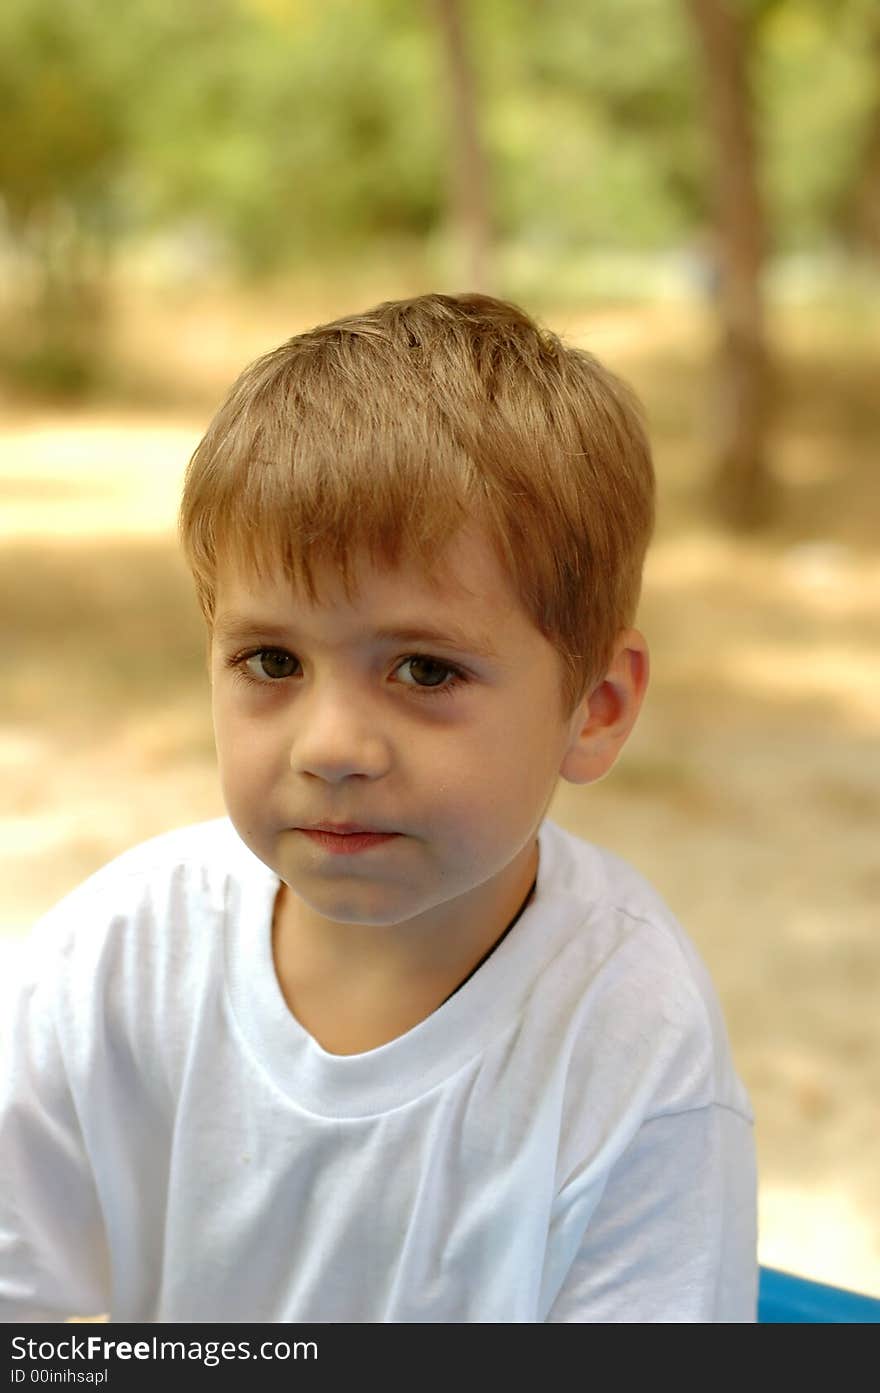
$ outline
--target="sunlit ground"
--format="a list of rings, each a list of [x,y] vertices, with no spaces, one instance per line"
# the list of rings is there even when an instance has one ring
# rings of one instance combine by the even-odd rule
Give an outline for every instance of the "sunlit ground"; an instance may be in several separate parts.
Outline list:
[[[880,553],[872,547],[877,525],[877,350],[829,322],[792,311],[776,326],[786,353],[774,466],[789,495],[786,517],[761,542],[728,540],[705,517],[695,491],[709,420],[704,408],[706,320],[678,309],[545,316],[633,380],[647,401],[655,435],[661,492],[660,524],[647,569],[641,623],[652,648],[652,686],[639,723],[613,774],[598,787],[561,786],[551,813],[565,826],[626,856],[659,887],[709,964],[724,1006],[738,1064],[757,1113],[762,1263],[880,1295],[880,1049],[877,828],[880,802]],[[200,619],[172,534],[183,469],[219,395],[247,359],[318,318],[239,305],[212,308],[205,356],[205,316],[183,315],[172,335],[159,313],[145,309],[125,349],[154,385],[193,377],[196,401],[156,408],[40,412],[20,404],[8,408],[0,436],[4,714],[0,732],[2,947],[10,956],[30,922],[112,855],[157,832],[223,813],[215,772]]]

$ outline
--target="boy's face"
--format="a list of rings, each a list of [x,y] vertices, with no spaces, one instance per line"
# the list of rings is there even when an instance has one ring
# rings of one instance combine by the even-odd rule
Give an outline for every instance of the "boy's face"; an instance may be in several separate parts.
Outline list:
[[[282,579],[265,584],[228,573],[219,575],[211,660],[213,715],[222,791],[229,815],[244,843],[291,888],[315,923],[441,928],[444,922],[508,903],[515,887],[524,896],[537,866],[536,833],[555,789],[560,767],[583,712],[562,720],[560,656],[522,611],[488,542],[474,530],[460,534],[448,554],[442,589],[434,589],[419,569],[377,570],[366,564],[358,568],[356,600],[350,605],[337,576],[317,575],[322,604],[314,607]],[[398,835],[352,854],[338,854],[301,830],[320,822],[347,823]],[[416,638],[414,632],[431,628],[447,638]],[[226,632],[230,614],[242,621],[234,634]],[[456,586],[455,576],[464,577],[470,593]],[[403,639],[380,631],[412,631]],[[238,669],[227,662],[245,654]]]

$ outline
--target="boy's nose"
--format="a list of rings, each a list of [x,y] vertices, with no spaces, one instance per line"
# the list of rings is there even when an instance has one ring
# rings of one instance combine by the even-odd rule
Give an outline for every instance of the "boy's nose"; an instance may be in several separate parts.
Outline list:
[[[298,773],[308,774],[328,782],[335,782],[354,776],[376,779],[388,773],[391,763],[390,742],[378,726],[376,716],[355,698],[329,694],[325,689],[324,694],[314,691],[308,701],[298,703],[290,751],[291,767]]]

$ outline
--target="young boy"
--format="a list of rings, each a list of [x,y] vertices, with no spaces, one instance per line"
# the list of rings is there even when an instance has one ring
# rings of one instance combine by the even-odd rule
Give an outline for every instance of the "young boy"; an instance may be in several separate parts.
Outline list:
[[[302,333],[245,370],[189,463],[180,515],[181,538],[208,628],[214,726],[226,817],[168,832],[124,853],[72,891],[39,921],[10,1031],[1,1102],[0,1308],[8,1321],[109,1313],[113,1321],[424,1322],[752,1322],[756,1315],[755,1169],[750,1102],[735,1072],[719,1004],[697,952],[656,891],[627,863],[545,818],[558,778],[586,786],[609,772],[636,720],[648,682],[648,645],[633,625],[655,505],[651,454],[630,392],[588,354],[564,345],[512,306],[484,296],[425,295]]]

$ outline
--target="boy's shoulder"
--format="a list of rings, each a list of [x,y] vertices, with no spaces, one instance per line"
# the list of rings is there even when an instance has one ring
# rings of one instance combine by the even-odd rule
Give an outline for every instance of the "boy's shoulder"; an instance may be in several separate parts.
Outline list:
[[[153,1072],[176,1058],[191,1026],[210,1003],[222,999],[231,930],[247,931],[270,912],[277,882],[272,872],[242,842],[227,816],[171,829],[125,849],[70,890],[35,922],[10,965],[8,988],[20,1039],[33,1037],[35,1050],[48,1049],[47,1039],[57,1039],[72,1077],[88,1080],[94,1053],[112,1045],[126,1057],[133,1052]]]
[[[626,859],[600,844],[568,830],[548,817],[544,818],[539,833],[541,852],[540,873],[551,879],[556,887],[581,895],[592,902],[612,898],[629,905],[643,913],[668,911],[658,893],[646,878]]]
[[[227,815],[165,831],[123,850],[63,895],[33,925],[26,943],[32,962],[48,956],[81,962],[85,971],[135,950],[142,962],[173,951],[180,960],[191,950],[197,952],[217,948],[216,936],[204,932],[208,920],[220,922],[235,914],[245,894],[269,892],[274,874],[244,845]]]
[[[74,893],[92,887],[100,880],[107,881],[164,871],[172,872],[179,867],[188,867],[194,864],[225,864],[231,855],[237,859],[255,858],[239,837],[228,815],[167,829],[122,850],[101,866],[75,888]]]
[[[679,1010],[684,1017],[704,1008],[707,995],[714,996],[708,973],[692,941],[660,893],[636,867],[620,855],[545,818],[540,834],[541,862],[544,873],[543,897],[550,918],[564,923],[561,946],[573,977],[583,982],[601,976],[637,996],[643,990],[658,1001],[662,998],[665,1012]]]
[[[174,886],[191,884],[214,899],[231,878],[272,873],[249,850],[238,835],[228,816],[220,817],[169,829],[124,849],[96,869],[64,895],[37,922],[43,923],[55,918],[62,907],[67,910],[95,899],[104,900],[115,893],[137,895],[142,889],[165,894]]]
[[[722,1101],[749,1117],[752,1108],[734,1069],[724,1014],[711,976],[695,944],[661,894],[639,870],[620,855],[545,818],[540,836],[549,929],[560,928],[554,974],[570,987],[581,1024],[579,1050],[604,1053],[605,1042],[616,1040],[626,1055],[662,1040],[678,1062],[681,1077],[692,1068],[701,1069],[706,1100]],[[670,1094],[668,1108],[676,1105]]]
[[[539,833],[541,857],[539,874],[550,899],[567,900],[582,907],[590,922],[590,933],[581,940],[600,952],[605,943],[604,928],[616,943],[627,933],[627,925],[643,927],[650,935],[658,951],[665,951],[675,958],[683,953],[691,964],[693,960],[693,946],[678,920],[660,893],[636,867],[616,852],[567,829],[545,817]]]

